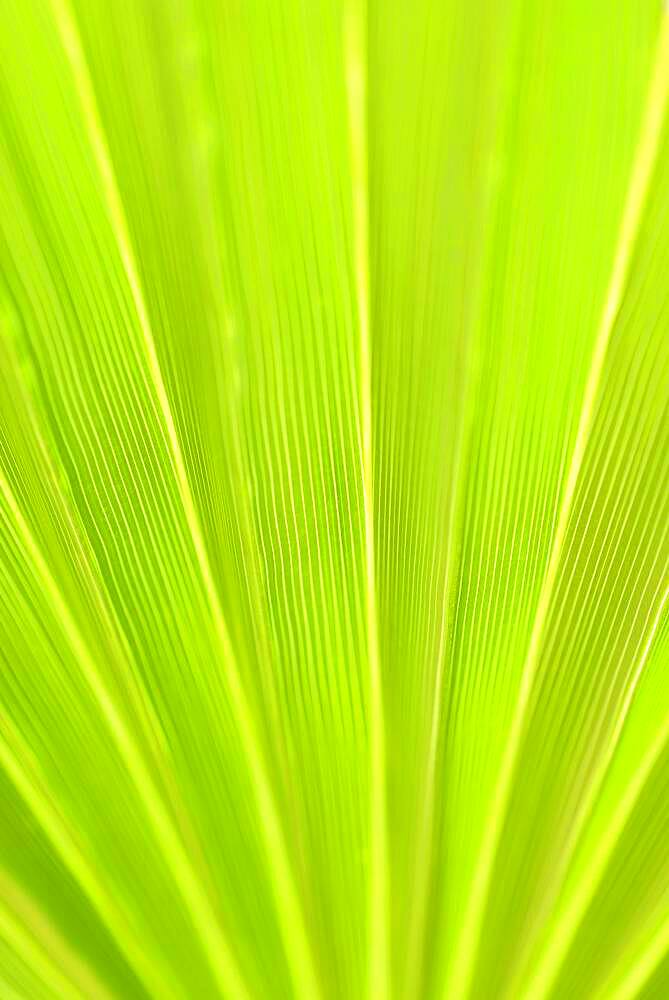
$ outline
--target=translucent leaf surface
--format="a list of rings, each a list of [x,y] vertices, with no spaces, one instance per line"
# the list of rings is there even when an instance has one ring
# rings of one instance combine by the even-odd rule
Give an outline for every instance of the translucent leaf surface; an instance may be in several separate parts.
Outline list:
[[[0,8],[0,994],[9,997],[242,997],[656,998],[669,989],[669,659],[669,20],[659,0],[617,2],[400,0],[8,0]]]

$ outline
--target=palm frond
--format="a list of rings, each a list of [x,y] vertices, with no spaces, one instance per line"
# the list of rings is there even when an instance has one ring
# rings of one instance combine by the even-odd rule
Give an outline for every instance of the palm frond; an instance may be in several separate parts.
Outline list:
[[[660,0],[388,1],[364,0],[7,0],[0,11],[0,993],[11,998],[155,997],[588,998],[662,998],[669,988],[669,281],[669,20]]]

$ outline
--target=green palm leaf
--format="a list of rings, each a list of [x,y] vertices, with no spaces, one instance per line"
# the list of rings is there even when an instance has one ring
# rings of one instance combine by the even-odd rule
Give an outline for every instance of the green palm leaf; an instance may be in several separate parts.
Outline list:
[[[669,991],[669,294],[669,21],[658,0],[374,3],[370,0],[5,0],[0,12],[0,992],[2,997],[241,997],[661,998]]]

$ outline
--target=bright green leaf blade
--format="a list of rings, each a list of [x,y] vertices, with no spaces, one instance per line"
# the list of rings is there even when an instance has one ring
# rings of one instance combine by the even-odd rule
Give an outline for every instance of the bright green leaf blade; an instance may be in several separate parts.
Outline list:
[[[669,343],[667,337],[669,21],[657,0],[584,5],[573,0],[378,3],[374,0],[8,0],[0,16],[0,990],[10,996],[473,998],[660,995],[667,978],[667,602],[669,598]]]
[[[275,830],[267,830],[267,813],[272,814],[254,744],[229,648],[220,629],[203,566],[183,471],[150,338],[150,332],[91,93],[74,28],[65,9],[36,7],[21,14],[25,25],[32,12],[34,32],[20,35],[39,54],[40,76],[27,76],[30,59],[13,43],[2,68],[12,85],[6,85],[3,124],[7,141],[2,166],[2,196],[5,204],[2,265],[40,382],[40,391],[77,506],[133,654],[142,665],[147,687],[160,691],[160,704],[153,703],[169,736],[174,770],[202,845],[207,844],[206,868],[217,867],[228,918],[244,928],[238,936],[251,948],[252,930],[261,923],[270,953],[274,920],[270,895],[262,916],[244,891],[244,883],[263,881],[262,837],[276,845]],[[233,985],[239,976],[215,912],[223,900],[213,902],[147,772],[123,727],[111,736],[120,740],[150,821],[217,977]],[[15,111],[29,79],[42,107],[42,131],[27,131]],[[259,796],[266,811],[260,824],[245,805]],[[53,143],[68,151],[67,163],[52,159]],[[222,671],[203,673],[200,665],[221,663]],[[280,853],[266,868],[273,874],[281,864]],[[5,23],[2,39],[8,49],[11,23]],[[68,183],[71,172],[77,176],[76,197]],[[31,173],[20,172],[24,156],[31,164]],[[263,974],[255,962],[252,974]]]
[[[522,699],[532,678],[535,637],[544,629],[542,601],[548,596],[551,562],[560,548],[558,511],[563,507],[601,314],[607,294],[657,38],[658,12],[650,3],[640,19],[638,5],[618,5],[613,20],[576,4],[547,4],[534,6],[522,22],[513,117],[505,153],[505,177],[498,202],[498,232],[483,316],[482,361],[468,455],[465,510],[450,652],[449,713],[446,749],[443,933],[447,934],[445,990],[465,996],[471,986],[487,903],[494,895],[493,867],[514,781],[523,782],[516,738],[523,721]],[[639,42],[623,50],[612,41],[629,22]],[[600,235],[593,253],[590,238],[594,231]]]

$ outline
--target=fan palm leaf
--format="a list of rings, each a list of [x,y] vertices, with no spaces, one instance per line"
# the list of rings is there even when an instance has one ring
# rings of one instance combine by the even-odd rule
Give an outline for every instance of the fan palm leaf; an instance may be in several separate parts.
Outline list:
[[[447,0],[353,0],[6,0],[0,11],[0,994],[20,998],[320,997],[603,998],[664,997],[669,989],[669,143],[669,18],[659,1]]]

